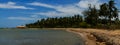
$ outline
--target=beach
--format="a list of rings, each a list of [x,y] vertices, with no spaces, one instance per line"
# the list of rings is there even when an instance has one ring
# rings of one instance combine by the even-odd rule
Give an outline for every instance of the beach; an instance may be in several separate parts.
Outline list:
[[[76,28],[68,28],[70,29],[65,29],[69,32],[75,33],[81,36],[84,40],[86,45],[120,45],[120,30],[112,30],[98,29],[90,29]]]

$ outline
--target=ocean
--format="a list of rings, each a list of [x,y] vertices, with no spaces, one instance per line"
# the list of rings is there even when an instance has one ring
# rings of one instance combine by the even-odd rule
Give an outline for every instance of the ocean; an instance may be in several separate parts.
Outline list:
[[[84,45],[84,41],[83,40],[79,35],[72,33],[62,30],[54,30],[40,29],[0,29],[0,45]]]

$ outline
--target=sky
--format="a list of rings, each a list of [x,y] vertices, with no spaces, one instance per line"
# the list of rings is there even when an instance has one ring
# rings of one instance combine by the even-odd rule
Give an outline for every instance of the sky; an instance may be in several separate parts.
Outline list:
[[[52,17],[60,17],[69,16],[73,16],[74,14],[78,14],[82,15],[82,12],[86,9],[88,8],[88,4],[91,4],[96,6],[97,8],[98,9],[99,9],[99,5],[101,5],[101,4],[106,2],[110,0],[0,0],[0,27],[3,28],[14,27],[23,25],[27,24],[32,23],[43,18]],[[120,10],[120,0],[115,0],[116,4],[116,8],[117,6]]]

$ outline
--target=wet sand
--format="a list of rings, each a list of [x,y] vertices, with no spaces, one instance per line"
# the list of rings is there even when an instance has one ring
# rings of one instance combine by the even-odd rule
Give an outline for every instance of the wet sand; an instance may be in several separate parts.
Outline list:
[[[88,33],[81,31],[77,32],[70,29],[67,29],[68,32],[70,32],[80,35],[83,40],[84,40],[85,44],[86,45],[96,45],[95,37],[94,37]]]

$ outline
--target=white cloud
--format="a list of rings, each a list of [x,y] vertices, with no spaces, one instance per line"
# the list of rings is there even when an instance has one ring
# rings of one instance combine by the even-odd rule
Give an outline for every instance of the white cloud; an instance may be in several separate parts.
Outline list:
[[[118,17],[120,20],[120,12],[118,13],[119,17]]]
[[[8,2],[9,5],[15,5],[17,3],[12,2]]]
[[[57,6],[47,4],[35,2],[32,3],[28,3],[31,5],[38,6],[42,6],[43,7],[55,9],[55,11],[42,12],[36,13],[36,14],[40,15],[44,15],[49,17],[60,16],[67,16],[65,15],[70,16],[74,14],[81,14],[81,11],[83,10],[79,9],[79,7],[74,6],[70,5],[62,6],[61,5]]]
[[[34,2],[32,3],[28,3],[28,5],[40,6],[51,8],[57,8],[51,5],[46,4],[38,2]]]
[[[8,17],[8,19],[13,20],[39,20],[41,18],[37,18],[27,17]]]
[[[29,17],[36,18],[39,16],[37,15],[32,15]]]
[[[102,3],[98,0],[80,0],[80,2],[74,4],[62,5],[57,5],[59,6],[47,4],[38,2],[28,3],[29,5],[38,6],[49,8],[54,9],[56,10],[54,11],[40,12],[36,14],[48,16],[50,17],[53,16],[67,16],[65,15],[70,16],[71,16],[75,14],[81,14],[82,15],[83,10],[87,8],[88,8],[88,4],[95,5],[96,5],[97,9],[99,9],[99,5]]]
[[[48,11],[50,12],[46,12],[34,13],[37,15],[33,15],[31,16],[38,17],[40,15],[46,16],[49,17],[56,17],[67,16],[71,16],[75,14],[64,13],[53,11]]]
[[[42,3],[38,2],[40,3],[36,2],[32,2],[34,3],[28,3],[29,5],[40,6],[48,8],[56,9],[54,10],[65,13],[77,13],[81,11],[78,6],[77,8],[75,5],[61,5],[57,6],[46,4]]]
[[[32,9],[34,8],[24,7],[26,6],[21,6],[15,5],[17,4],[13,2],[10,2],[6,3],[0,3],[0,8],[9,9]]]
[[[81,0],[77,5],[81,8],[88,8],[88,7],[90,3],[93,7],[94,4],[99,10],[99,5],[102,3],[98,0]]]

